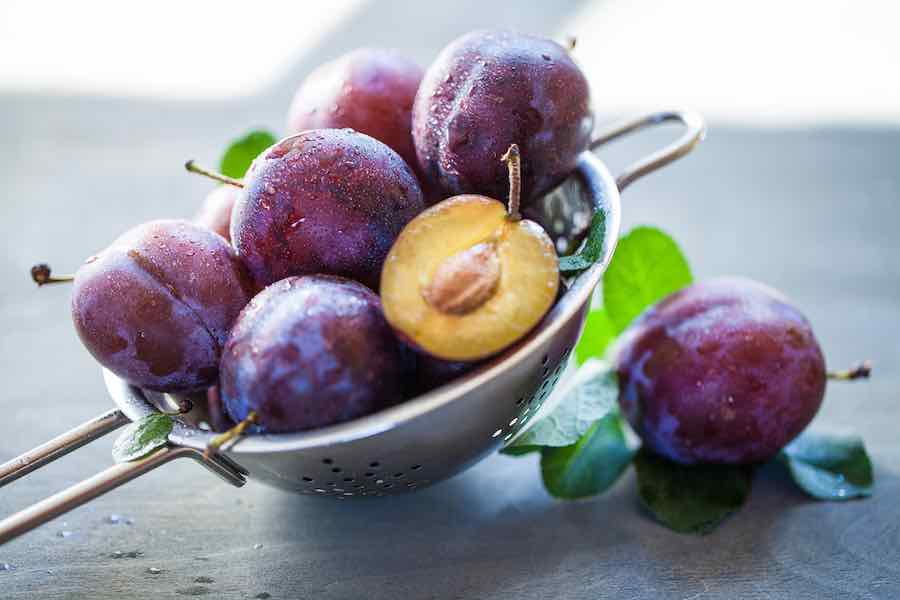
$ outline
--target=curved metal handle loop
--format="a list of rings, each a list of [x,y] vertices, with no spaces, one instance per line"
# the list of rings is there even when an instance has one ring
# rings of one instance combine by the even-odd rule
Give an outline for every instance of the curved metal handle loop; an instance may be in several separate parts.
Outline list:
[[[593,150],[609,142],[635,131],[665,122],[678,122],[685,126],[686,130],[683,135],[671,144],[628,166],[616,179],[617,188],[621,191],[638,179],[674,161],[690,152],[706,136],[706,126],[702,116],[692,111],[665,111],[627,120],[616,124],[601,132],[590,144],[590,149]]]
[[[207,457],[200,450],[168,444],[140,460],[116,464],[97,474],[0,521],[0,545],[137,477],[177,458],[192,458],[229,483],[238,487],[246,482],[247,471],[223,454],[217,454]],[[0,466],[0,487],[7,484],[44,465],[120,427],[130,420],[120,411],[115,408]]]

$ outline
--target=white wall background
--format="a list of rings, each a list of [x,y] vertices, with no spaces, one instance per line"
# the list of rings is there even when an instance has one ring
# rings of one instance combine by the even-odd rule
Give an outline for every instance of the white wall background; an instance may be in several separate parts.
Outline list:
[[[662,106],[691,106],[715,120],[767,125],[803,125],[811,123],[900,124],[900,0],[610,0],[588,2],[556,36],[577,35],[577,54],[590,77],[597,103],[606,112],[630,112]],[[252,3],[223,0],[159,0],[139,3],[104,0],[65,2],[45,0],[5,0],[0,3],[0,90],[180,98],[208,98],[256,93],[284,73],[288,66],[338,26],[366,0],[344,0],[277,2],[258,0]]]

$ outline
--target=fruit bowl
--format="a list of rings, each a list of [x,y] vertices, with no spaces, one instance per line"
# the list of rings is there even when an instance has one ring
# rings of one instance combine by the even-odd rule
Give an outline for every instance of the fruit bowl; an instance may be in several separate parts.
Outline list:
[[[692,112],[659,112],[615,125],[597,136],[591,149],[634,131],[665,122],[679,122],[687,129],[677,141],[635,163],[615,179],[599,158],[589,151],[581,156],[574,174],[530,209],[530,216],[544,226],[562,252],[576,245],[584,234],[595,210],[605,214],[602,256],[595,264],[571,280],[552,309],[528,336],[478,369],[442,387],[382,411],[344,423],[302,433],[249,435],[218,454],[203,453],[215,435],[198,427],[200,407],[179,415],[166,445],[141,460],[114,465],[99,474],[0,522],[0,544],[174,458],[191,457],[236,486],[242,485],[248,477],[301,494],[342,499],[364,496],[384,496],[409,492],[451,477],[492,453],[529,424],[555,386],[581,333],[593,293],[611,259],[619,236],[621,217],[620,192],[636,179],[688,153],[705,135],[703,119]],[[105,383],[117,407],[0,467],[1,486],[123,425],[159,411],[171,399],[133,386],[104,370]]]

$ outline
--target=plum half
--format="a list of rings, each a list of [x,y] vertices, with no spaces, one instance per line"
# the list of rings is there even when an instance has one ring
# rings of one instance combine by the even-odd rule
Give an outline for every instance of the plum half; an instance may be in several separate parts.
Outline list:
[[[418,161],[428,187],[440,190],[444,196],[472,193],[497,198],[505,196],[506,171],[495,159],[512,144],[520,146],[524,159],[525,203],[550,191],[574,170],[579,155],[589,147],[593,125],[589,88],[586,78],[564,47],[550,40],[506,31],[477,31],[460,37],[445,48],[427,70],[413,105],[413,135]]]
[[[496,354],[529,332],[541,319],[555,300],[559,286],[558,258],[552,240],[538,224],[520,217],[518,212],[519,168],[518,150],[513,144],[504,158],[509,164],[511,186],[509,210],[500,201],[477,195],[462,195],[450,198],[427,209],[404,228],[387,257],[381,279],[381,293],[386,318],[402,337],[434,357],[452,361],[473,361]]]
[[[748,279],[722,278],[696,283],[668,297],[644,313],[628,329],[614,352],[620,386],[619,404],[632,426],[650,448],[673,461],[687,464],[700,463],[745,464],[761,462],[774,456],[806,427],[819,410],[827,383],[824,357],[807,319],[776,290]]]

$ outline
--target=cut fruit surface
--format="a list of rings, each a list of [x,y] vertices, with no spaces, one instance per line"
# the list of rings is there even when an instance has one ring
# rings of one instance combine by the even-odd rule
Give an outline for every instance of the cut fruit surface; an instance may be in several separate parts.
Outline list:
[[[460,195],[446,200],[422,212],[404,228],[387,257],[381,277],[381,293],[386,319],[406,338],[429,354],[447,360],[472,361],[496,354],[529,332],[553,304],[559,288],[558,258],[552,242],[540,226],[529,220],[511,218],[502,202],[478,195]]]

